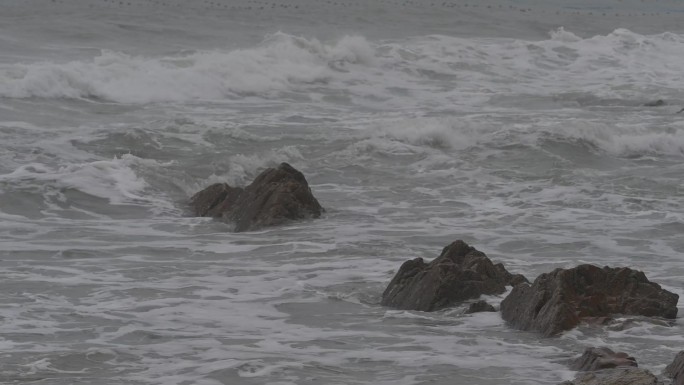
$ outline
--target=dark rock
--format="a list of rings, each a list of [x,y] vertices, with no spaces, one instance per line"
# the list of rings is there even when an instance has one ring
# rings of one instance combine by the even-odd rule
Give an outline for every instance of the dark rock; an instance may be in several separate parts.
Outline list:
[[[573,381],[567,381],[559,385],[662,385],[658,378],[649,371],[644,369],[634,368],[616,368],[597,371],[580,373]]]
[[[626,353],[618,352],[617,353],[606,347],[591,347],[586,349],[583,354],[569,365],[572,370],[583,371],[593,371],[618,367],[637,367],[637,361]]]
[[[672,363],[669,364],[665,369],[665,373],[668,377],[672,378],[672,385],[684,385],[684,351],[680,351],[676,356]]]
[[[658,107],[666,105],[666,103],[664,100],[660,99],[657,100],[645,103],[644,106],[647,107]]]
[[[288,221],[310,218],[318,218],[324,210],[313,195],[303,174],[286,163],[282,163],[278,168],[270,168],[261,173],[250,185],[245,188],[244,192],[236,201],[230,213],[230,219],[236,223],[236,231],[245,231],[257,229],[261,227],[281,224]]]
[[[523,276],[510,274],[502,264],[494,265],[485,254],[459,240],[445,247],[440,256],[429,263],[425,263],[421,257],[407,261],[403,264],[382,295],[381,305],[408,310],[432,311],[441,309],[462,301],[479,297],[484,294],[500,294],[506,291],[505,286],[515,282],[528,282]]]
[[[282,224],[289,221],[310,218],[318,218],[324,210],[313,195],[303,174],[286,163],[282,163],[276,168],[270,168],[261,173],[250,185],[243,189],[230,186],[226,184],[215,184],[197,193],[190,199],[190,203],[196,215],[220,218],[234,223],[236,232],[255,230],[262,227]]]
[[[490,304],[483,300],[478,301],[470,304],[468,309],[466,310],[466,314],[470,314],[480,312],[496,312],[496,309]]]
[[[226,211],[234,204],[238,197],[242,194],[243,190],[242,188],[235,188],[223,183],[217,183],[208,187],[194,195],[191,199],[191,205],[193,206],[196,216],[201,216],[220,217],[222,213]]]
[[[504,320],[508,321],[511,326],[518,329],[539,331],[547,337],[575,327],[584,317],[606,317],[614,314],[637,315],[652,317],[676,318],[678,295],[662,289],[658,284],[649,281],[642,272],[626,268],[599,267],[586,264],[570,269],[557,269],[550,273],[542,274],[531,284],[520,284],[514,287],[510,294],[501,302],[501,313]]]

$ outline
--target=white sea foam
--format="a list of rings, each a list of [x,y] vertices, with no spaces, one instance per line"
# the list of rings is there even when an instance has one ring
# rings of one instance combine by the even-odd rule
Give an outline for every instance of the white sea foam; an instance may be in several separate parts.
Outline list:
[[[516,144],[539,148],[549,141],[570,144],[578,150],[591,153],[602,152],[612,156],[629,157],[646,156],[658,154],[678,157],[684,155],[684,125],[677,121],[670,120],[655,126],[642,121],[611,123],[578,120],[570,124],[564,118],[550,118],[530,124],[507,125],[496,118],[475,118],[463,119],[451,118],[426,118],[406,119],[395,121],[389,119],[375,125],[347,150],[350,156],[367,156],[374,153],[401,155],[430,153],[434,162],[444,162],[443,153],[454,150],[461,151],[476,148],[485,149],[512,145]]]
[[[477,144],[479,138],[488,135],[487,131],[483,132],[482,127],[475,128],[471,126],[465,121],[452,118],[444,119],[432,118],[419,119],[383,122],[383,125],[376,130],[377,136],[410,144],[448,150],[462,150]]]
[[[564,27],[560,27],[556,30],[550,31],[549,34],[552,40],[557,40],[562,42],[569,43],[578,42],[583,39],[569,31],[566,31]]]
[[[439,86],[451,85],[456,94],[466,98],[489,94],[501,96],[513,93],[533,93],[537,95],[549,95],[576,90],[588,92],[598,98],[617,98],[639,102],[643,97],[647,100],[656,96],[645,92],[656,92],[656,87],[670,95],[678,95],[684,80],[676,70],[683,35],[668,33],[647,36],[638,34],[625,29],[618,29],[607,35],[599,35],[587,38],[581,38],[566,29],[561,28],[551,32],[551,40],[531,41],[511,39],[471,39],[443,36],[415,39],[400,45],[394,44],[386,48],[395,62],[393,66],[402,68],[406,71],[419,71],[435,79]],[[453,97],[449,91],[446,96],[451,103],[464,103]],[[436,87],[430,91],[437,91],[443,100],[445,88]],[[413,92],[424,98],[430,98],[417,89]]]
[[[669,122],[659,126],[652,126],[643,122],[611,124],[599,122],[591,122],[579,121],[572,124],[558,121],[540,126],[528,127],[526,136],[528,137],[527,141],[533,140],[538,144],[540,140],[550,139],[575,143],[581,146],[584,142],[586,151],[602,151],[615,156],[641,156],[658,154],[672,156],[680,156],[684,154],[684,126],[678,122]]]
[[[531,41],[508,39],[468,39],[437,35],[398,42],[370,42],[362,36],[347,36],[331,43],[280,33],[270,35],[258,46],[233,50],[213,50],[159,57],[147,57],[106,50],[92,59],[64,63],[44,62],[0,64],[0,96],[14,98],[96,98],[125,103],[142,103],[166,101],[221,100],[257,96],[271,98],[287,93],[295,92],[307,97],[316,98],[315,94],[343,91],[372,103],[393,101],[404,108],[410,100],[419,105],[473,104],[494,96],[505,96],[514,93],[531,93],[551,97],[578,89],[599,98],[615,98],[637,103],[656,97],[680,97],[679,89],[684,88],[684,78],[679,75],[679,54],[684,36],[672,33],[645,36],[623,29],[618,29],[609,34],[582,38],[563,28],[551,32],[549,40]],[[656,87],[660,87],[661,94],[653,95]]]
[[[682,126],[675,113],[682,97],[679,70],[681,34],[645,35],[625,30],[589,34],[569,25],[533,40],[512,34],[493,37],[445,36],[459,20],[449,20],[446,28],[405,37],[417,24],[381,26],[388,13],[355,12],[356,20],[372,19],[365,30],[344,29],[341,11],[350,4],[328,5],[335,23],[312,17],[312,26],[299,24],[315,10],[227,10],[238,36],[165,16],[183,9],[181,0],[132,1],[131,10],[166,8],[152,16],[124,14],[129,5],[106,1],[91,4],[112,12],[93,14],[109,22],[93,35],[63,9],[58,20],[23,18],[26,30],[0,13],[19,41],[55,42],[79,49],[71,62],[58,62],[47,53],[39,61],[14,50],[0,60],[0,114],[7,114],[0,128],[2,156],[0,231],[0,302],[4,304],[1,345],[13,353],[0,357],[2,379],[18,383],[43,378],[60,385],[81,381],[106,384],[295,384],[312,381],[340,384],[554,384],[575,376],[564,364],[590,344],[607,344],[638,356],[640,367],[658,368],[681,348],[682,325],[638,322],[623,330],[584,326],[552,339],[511,329],[497,313],[463,314],[464,306],[431,313],[393,310],[378,305],[384,288],[404,261],[421,256],[430,261],[448,243],[461,238],[528,279],[554,268],[586,263],[639,267],[665,288],[682,288],[680,191]],[[325,218],[237,234],[217,220],[185,217],[186,198],[211,182],[248,183],[261,171],[285,160],[303,171],[326,212]],[[155,38],[138,45],[117,33],[107,34],[107,49],[90,59],[100,33],[135,30],[134,36]],[[52,7],[88,5],[84,0],[29,0],[33,6],[51,2]],[[282,22],[285,29],[254,45],[264,28]],[[193,2],[199,8],[238,5],[238,1]],[[647,109],[642,102],[663,97],[668,106]],[[379,1],[396,13],[418,9]],[[471,7],[452,10],[471,19]],[[413,22],[433,19],[409,13]],[[497,305],[506,294],[485,299]],[[186,42],[202,51],[183,51]],[[96,98],[125,104],[75,99]]]
[[[281,148],[275,149],[260,153],[246,154],[236,154],[229,157],[228,162],[228,171],[219,175],[215,174],[209,177],[206,182],[211,183],[227,183],[234,186],[244,186],[250,183],[260,172],[269,167],[274,167],[283,162],[293,163],[295,164],[304,157],[296,146],[286,146]]]
[[[148,186],[147,182],[135,172],[135,168],[143,164],[159,166],[157,162],[150,160],[144,160],[129,154],[110,160],[101,160],[78,164],[71,164],[63,166],[57,166],[37,163],[29,164],[20,167],[8,174],[0,175],[0,181],[21,188],[30,184],[44,190],[46,185],[56,189],[75,189],[93,196],[107,199],[113,204],[157,201],[157,199],[145,195],[144,191]]]
[[[349,64],[372,64],[374,50],[364,38],[352,36],[342,38],[336,43],[326,45],[315,39],[310,40],[281,33],[270,35],[259,47],[229,51],[216,50],[175,56],[157,57],[132,56],[125,53],[106,50],[93,59],[61,63],[43,62],[0,66],[0,96],[16,98],[38,97],[47,98],[97,98],[125,103],[141,103],[162,101],[205,100],[232,98],[242,95],[256,95],[267,96],[273,92],[295,90],[307,84],[325,84],[329,78]]]

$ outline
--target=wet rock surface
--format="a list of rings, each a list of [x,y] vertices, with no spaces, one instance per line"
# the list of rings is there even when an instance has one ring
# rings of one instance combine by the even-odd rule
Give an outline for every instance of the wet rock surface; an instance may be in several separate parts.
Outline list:
[[[616,352],[606,347],[591,347],[586,349],[582,356],[573,361],[569,365],[571,369],[579,371],[592,371],[615,368],[618,367],[638,367],[636,359],[623,352]]]
[[[676,356],[672,363],[669,364],[665,369],[665,373],[668,377],[672,378],[672,385],[684,385],[684,351],[680,351]]]
[[[506,291],[505,287],[514,283],[527,281],[523,276],[510,274],[502,264],[495,264],[483,253],[468,245],[464,241],[458,240],[445,247],[439,257],[428,263],[419,258],[407,261],[402,265],[382,295],[381,305],[406,310],[435,311],[484,294],[500,294]]]
[[[208,187],[194,195],[191,199],[191,205],[192,205],[196,216],[220,217],[225,212],[232,206],[243,191],[242,188],[232,187],[225,183],[218,183]]]
[[[614,314],[637,315],[652,317],[676,318],[678,295],[662,289],[658,284],[649,281],[642,272],[626,268],[599,267],[586,264],[570,269],[557,269],[550,273],[541,274],[531,285],[527,283],[516,285],[511,292],[501,303],[502,318],[514,328],[540,332],[547,337],[575,327],[585,317],[606,317]]]
[[[227,184],[214,184],[196,194],[189,200],[196,216],[206,216],[223,219],[234,224],[234,231],[238,232],[255,230],[265,227],[283,224],[290,221],[311,218],[318,218],[325,211],[313,195],[303,174],[286,163],[282,163],[276,168],[270,168],[259,174],[251,184],[244,188],[232,187]]]

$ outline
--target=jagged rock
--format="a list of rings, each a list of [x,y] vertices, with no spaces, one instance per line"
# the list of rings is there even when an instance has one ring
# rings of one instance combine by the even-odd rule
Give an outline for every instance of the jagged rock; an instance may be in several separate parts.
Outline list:
[[[635,358],[630,356],[626,353],[618,352],[617,353],[606,347],[591,347],[586,349],[583,354],[569,365],[572,370],[583,371],[593,371],[621,367],[636,367],[638,366]]]
[[[255,230],[267,226],[279,225],[288,221],[309,218],[318,218],[324,210],[313,195],[303,174],[286,163],[282,163],[276,168],[269,168],[256,177],[250,185],[244,188],[232,187],[226,184],[215,184],[197,193],[189,200],[196,216],[208,216],[222,219],[234,223],[236,232]]]
[[[653,317],[676,318],[678,295],[662,289],[658,284],[649,281],[642,272],[626,268],[599,267],[586,264],[570,269],[557,269],[550,273],[542,274],[531,284],[522,284],[515,286],[511,292],[501,303],[501,317],[516,329],[538,331],[548,336],[573,328],[585,317],[605,317],[614,314],[637,315]]]
[[[572,381],[565,381],[559,385],[662,385],[658,378],[649,371],[644,369],[634,368],[616,368],[614,369],[608,369],[590,372],[585,372],[581,373]]]
[[[496,312],[496,309],[490,304],[483,300],[479,300],[470,304],[468,309],[466,310],[466,314],[470,314],[480,312]]]
[[[191,199],[191,203],[197,216],[221,217],[221,214],[229,209],[243,192],[243,188],[232,187],[225,183],[218,183],[212,185],[197,193]]]
[[[479,297],[484,294],[500,294],[506,291],[505,286],[517,282],[528,282],[522,275],[514,275],[508,272],[502,264],[495,264],[483,253],[459,240],[445,247],[440,256],[429,263],[425,263],[421,257],[407,261],[403,264],[382,295],[381,305],[407,310],[433,311],[441,309],[462,301]]]
[[[665,373],[668,377],[672,378],[672,385],[684,385],[684,351],[680,351],[676,356],[672,363],[669,364],[665,369]]]

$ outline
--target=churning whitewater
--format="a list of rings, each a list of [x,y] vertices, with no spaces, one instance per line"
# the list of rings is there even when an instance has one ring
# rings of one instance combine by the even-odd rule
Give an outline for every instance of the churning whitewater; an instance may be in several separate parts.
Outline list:
[[[379,305],[383,291],[402,263],[417,256],[432,261],[450,243],[460,238],[529,280],[549,271],[585,263],[639,270],[671,292],[684,295],[684,221],[682,180],[684,166],[684,100],[682,4],[669,0],[540,1],[536,0],[430,1],[216,0],[4,0],[0,8],[0,382],[61,385],[376,384],[557,384],[576,376],[566,363],[589,346],[608,346],[635,356],[640,366],[659,375],[683,345],[684,328],[679,320],[620,317],[609,326],[584,325],[551,338],[512,329],[497,312],[465,314],[467,304],[432,312],[396,310]],[[191,215],[187,199],[213,182],[245,187],[264,169],[286,162],[301,170],[326,213],[320,218],[243,233],[230,232],[230,224]],[[507,293],[482,297],[497,308]]]

